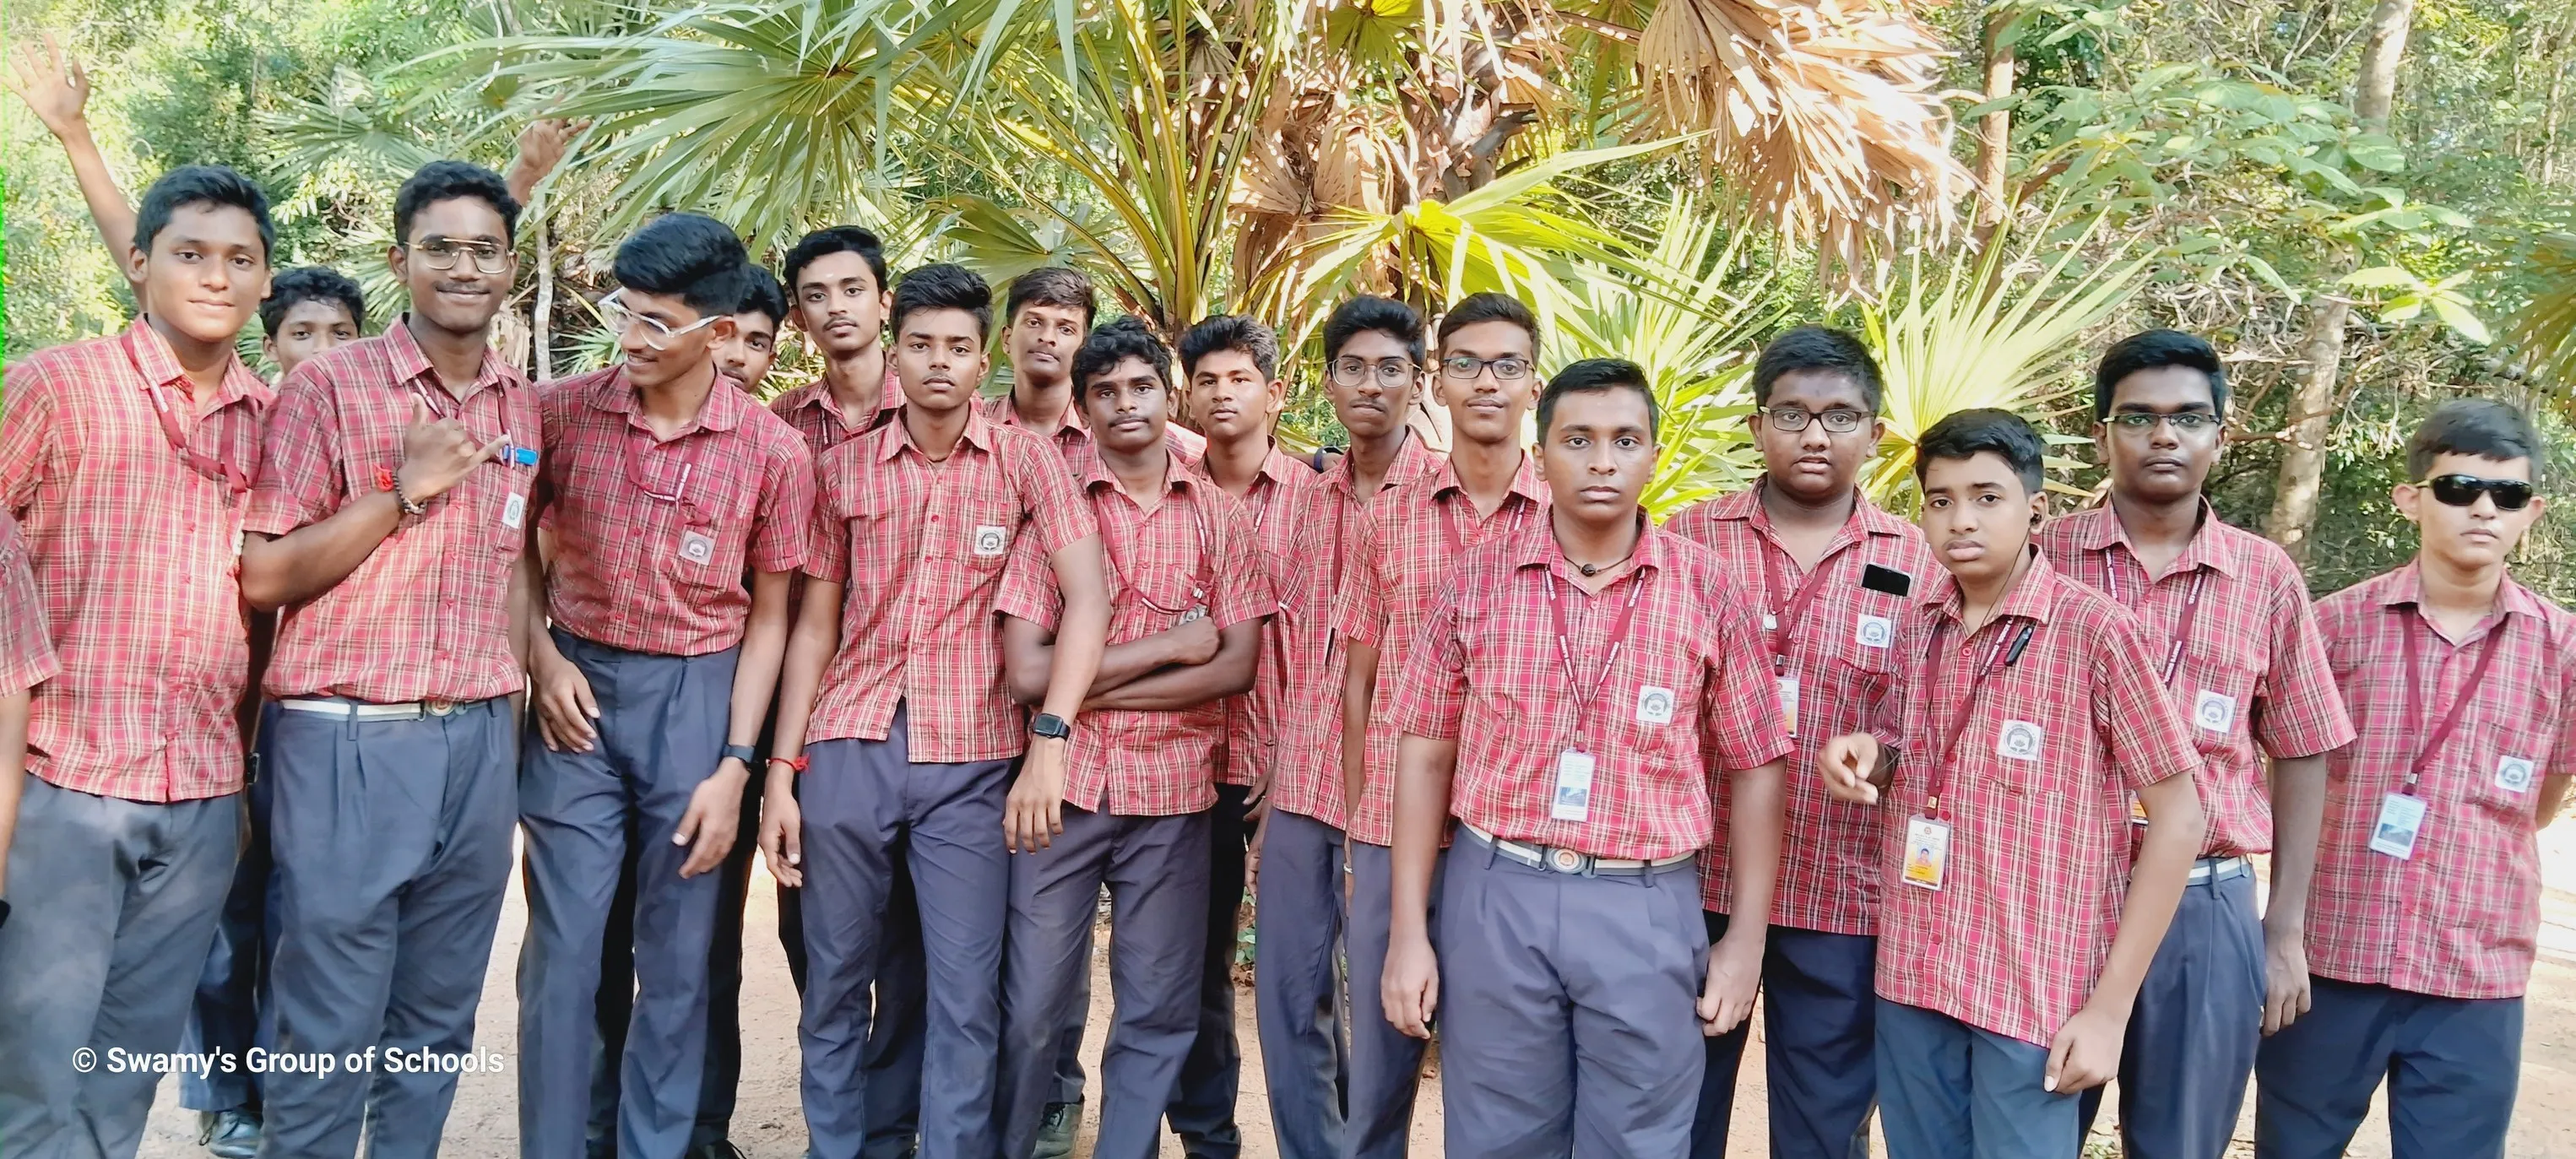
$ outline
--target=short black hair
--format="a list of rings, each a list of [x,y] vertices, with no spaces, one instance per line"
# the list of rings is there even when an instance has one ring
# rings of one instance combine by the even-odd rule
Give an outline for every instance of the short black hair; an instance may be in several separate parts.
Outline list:
[[[310,301],[339,306],[347,312],[354,325],[363,331],[366,321],[366,312],[362,288],[356,281],[328,267],[308,266],[290,269],[273,277],[269,294],[259,305],[258,312],[265,333],[274,336],[294,306]]]
[[[1964,461],[1984,452],[2001,456],[2032,496],[2043,492],[2045,444],[2036,429],[2018,414],[1994,408],[1974,408],[1954,412],[1935,423],[1917,441],[1914,471],[1918,486],[1923,481],[1929,463],[1937,460]]]
[[[167,171],[146,190],[138,208],[133,246],[148,255],[159,232],[167,227],[175,210],[188,206],[232,206],[244,210],[254,219],[262,244],[263,260],[273,252],[275,229],[266,195],[256,183],[232,168],[216,165],[185,165]]]
[[[1082,311],[1086,330],[1092,325],[1097,316],[1097,295],[1091,278],[1076,269],[1061,266],[1048,266],[1028,271],[1012,279],[1003,316],[1006,320],[1015,321],[1022,307],[1035,304]]]
[[[505,241],[515,242],[515,226],[521,207],[502,178],[492,170],[463,161],[441,160],[423,165],[399,188],[394,210],[394,241],[399,245],[409,244],[412,223],[421,210],[434,203],[461,198],[484,199],[503,219]]]
[[[1473,294],[1462,300],[1443,315],[1438,325],[1438,339],[1443,348],[1455,332],[1469,325],[1491,321],[1508,322],[1524,330],[1529,337],[1533,356],[1540,349],[1540,333],[1537,318],[1528,305],[1511,296],[1490,291]]]
[[[744,298],[748,258],[744,245],[729,227],[709,217],[692,213],[669,213],[653,219],[628,238],[615,252],[612,273],[622,287],[659,295],[675,296],[703,317],[735,312]]]
[[[1172,353],[1140,318],[1129,315],[1092,330],[1073,356],[1073,381],[1079,391],[1093,375],[1108,372],[1130,357],[1141,359],[1153,368],[1159,381],[1169,390]]]
[[[1204,319],[1185,333],[1179,345],[1179,356],[1185,375],[1193,375],[1200,360],[1208,355],[1224,351],[1235,351],[1250,357],[1265,380],[1275,378],[1278,359],[1278,346],[1275,334],[1267,325],[1246,316],[1220,314]]]
[[[2499,400],[2479,398],[2452,398],[2435,406],[2409,439],[2407,446],[2408,480],[2423,481],[2438,455],[2455,454],[2500,461],[2528,459],[2531,478],[2537,484],[2542,463],[2541,442],[2532,421],[2520,410]]]
[[[791,299],[798,279],[805,267],[827,255],[844,252],[857,253],[866,261],[880,290],[889,287],[889,274],[881,240],[873,232],[858,226],[845,225],[828,227],[808,233],[790,249],[783,262],[783,281]]]
[[[1329,316],[1323,331],[1323,351],[1327,363],[1338,357],[1342,348],[1352,337],[1365,332],[1380,332],[1403,343],[1417,366],[1425,361],[1424,326],[1419,313],[1404,303],[1380,296],[1362,295],[1346,301]]]
[[[1648,418],[1649,435],[1660,438],[1660,411],[1649,377],[1642,367],[1628,359],[1592,358],[1577,361],[1563,368],[1545,384],[1536,405],[1538,433],[1542,441],[1548,436],[1557,405],[1566,395],[1607,393],[1618,390],[1634,391],[1644,401]]]
[[[980,339],[988,336],[992,317],[992,297],[989,285],[982,277],[958,264],[942,263],[917,268],[904,275],[894,293],[889,329],[900,335],[905,320],[913,313],[930,310],[954,309],[970,313],[976,319]]]
[[[2213,345],[2198,336],[2173,329],[2155,329],[2125,337],[2108,348],[2099,362],[2095,373],[2094,414],[2098,422],[2110,416],[2117,385],[2129,375],[2145,370],[2171,366],[2199,371],[2206,377],[2215,414],[2223,420],[2228,411],[2229,391],[2222,361]]]
[[[1768,407],[1773,387],[1779,379],[1793,373],[1810,372],[1843,374],[1859,389],[1872,416],[1882,413],[1885,381],[1879,364],[1859,337],[1839,329],[1810,325],[1796,327],[1773,338],[1760,352],[1754,369],[1753,390],[1756,407]]]
[[[748,263],[743,271],[744,293],[733,313],[737,315],[758,313],[769,317],[773,325],[783,325],[788,317],[788,300],[780,281],[764,267]]]

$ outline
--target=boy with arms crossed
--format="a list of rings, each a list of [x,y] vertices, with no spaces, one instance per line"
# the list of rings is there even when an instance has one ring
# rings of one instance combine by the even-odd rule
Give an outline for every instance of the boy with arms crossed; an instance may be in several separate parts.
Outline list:
[[[2029,542],[2044,513],[2041,437],[2021,418],[1996,409],[1952,413],[1920,437],[1915,468],[1924,503],[1919,523],[1945,573],[1916,591],[1919,610],[1902,641],[1906,697],[1879,727],[1829,739],[1817,767],[1837,798],[1881,807],[1888,849],[1879,923],[1877,1065],[1884,1130],[1893,1159],[2064,1159],[2078,1148],[2076,1094],[2115,1075],[2133,998],[2180,895],[2203,829],[2190,778],[2201,762],[2152,666],[2149,632],[2103,595],[2057,574]],[[2133,869],[2130,863],[2129,791],[2152,819]]]
[[[1638,502],[1657,462],[1655,401],[1639,366],[1607,359],[1577,362],[1556,375],[1539,401],[1540,456],[1552,499],[1541,520],[1462,553],[1410,648],[1395,712],[1399,729],[1393,944],[1383,980],[1386,1009],[1400,1030],[1422,1038],[1444,1008],[1444,1115],[1449,1153],[1492,1157],[1612,1154],[1677,1159],[1688,1154],[1704,1036],[1725,1033],[1751,1014],[1780,836],[1781,778],[1790,749],[1747,602],[1711,552],[1654,527]],[[1710,780],[1734,781],[1733,815],[1722,845],[1751,915],[1709,949],[1695,868],[1715,829]],[[1434,859],[1447,860],[1436,955],[1429,922]],[[1451,815],[1459,821],[1459,842],[1441,851]]]
[[[1199,1027],[1206,931],[1213,776],[1225,735],[1226,699],[1253,686],[1264,619],[1276,606],[1249,520],[1238,503],[1183,464],[1166,440],[1171,354],[1131,317],[1094,331],[1074,356],[1073,368],[1096,453],[1081,483],[1100,524],[1112,587],[1111,641],[1092,686],[1082,732],[1067,758],[1065,829],[1052,847],[1014,859],[1005,998],[1003,1152],[1027,1155],[1036,1141],[1076,978],[1087,971],[1096,900],[1105,881],[1113,896],[1111,963],[1115,1017],[1103,1064],[1104,1099],[1097,1155],[1149,1158]],[[1045,635],[1056,621],[1056,596],[1028,545],[1022,545],[997,602],[1014,689],[1026,703],[1037,701],[1054,660]]]
[[[1400,1032],[1380,1003],[1391,928],[1393,808],[1397,685],[1378,676],[1400,674],[1411,641],[1457,554],[1468,546],[1541,522],[1546,492],[1519,440],[1523,416],[1538,391],[1536,319],[1524,303],[1487,292],[1462,300],[1440,322],[1435,397],[1451,411],[1456,444],[1443,467],[1375,497],[1357,525],[1333,620],[1348,649],[1342,739],[1350,906],[1345,932],[1350,975],[1352,1054],[1346,1153],[1364,1159],[1405,1154],[1425,1039]],[[1377,367],[1383,383],[1388,353]]]
[[[990,320],[990,287],[965,269],[941,264],[908,274],[894,297],[895,358],[906,402],[889,420],[827,452],[817,466],[817,494],[803,605],[789,645],[760,838],[772,872],[786,885],[817,881],[805,934],[810,972],[801,1024],[804,1107],[817,1157],[853,1159],[868,1133],[864,1054],[893,858],[906,857],[914,874],[929,977],[921,1152],[930,1159],[981,1159],[995,1151],[995,1060],[999,1050],[1001,953],[1012,875],[1008,852],[1042,850],[1061,829],[1065,745],[1099,662],[1108,617],[1097,526],[1055,454],[1035,436],[991,424],[973,406]],[[1027,720],[1006,685],[994,599],[1014,538],[1034,535],[1057,573],[1065,607],[1041,714]]]
[[[1783,1159],[1839,1159],[1864,1147],[1875,1101],[1876,814],[1830,797],[1811,769],[1826,738],[1864,728],[1895,688],[1898,627],[1911,612],[1910,594],[1937,571],[1918,530],[1868,501],[1857,481],[1884,434],[1880,368],[1856,337],[1820,327],[1798,327],[1765,346],[1754,372],[1755,412],[1746,419],[1766,469],[1752,488],[1676,513],[1665,530],[1712,548],[1739,590],[1759,595],[1764,644],[1792,744],[1776,896],[1763,955],[1770,1150]],[[1748,1024],[1710,1038],[1691,1152],[1702,1159],[1723,1159]],[[1728,860],[1706,866],[1704,899],[1711,942],[1725,938],[1734,906]],[[1717,783],[1715,801],[1721,825],[1731,816],[1732,779]]]
[[[60,674],[26,691],[24,774],[10,761],[17,820],[6,877],[17,912],[0,939],[0,1138],[13,1153],[134,1155],[159,1076],[71,1066],[74,1050],[165,1053],[177,1044],[238,857],[245,765],[237,712],[248,682],[249,638],[238,576],[239,535],[271,391],[236,357],[234,341],[269,286],[272,227],[262,191],[233,170],[190,165],[167,173],[147,191],[125,255],[128,275],[168,309],[145,312],[121,334],[43,351],[9,370],[0,433],[0,514],[17,520],[42,616],[11,633],[33,633],[57,648]]]
[[[2125,1153],[2138,1159],[2216,1159],[2231,1141],[2264,1023],[2265,938],[2247,854],[2269,852],[2275,814],[2292,827],[2284,842],[2313,846],[2327,752],[2352,740],[2300,574],[2277,545],[2218,521],[2201,489],[2220,454],[2228,392],[2219,355],[2203,339],[2160,329],[2125,338],[2106,351],[2095,376],[2096,441],[2111,475],[2109,504],[2050,521],[2036,539],[2052,566],[2129,608],[2164,642],[2156,672],[2186,716],[2204,763],[2195,781],[2208,830],[2178,908],[2138,994],[2121,1058],[2119,1126]],[[2102,1096],[2098,1088],[2085,1093],[2079,1127],[2087,1132]],[[2268,779],[2255,749],[2257,740],[2273,759]]]
[[[2343,1155],[2384,1080],[2392,1153],[2398,1159],[2502,1159],[2520,1075],[2524,1004],[2539,929],[2542,880],[2535,834],[2560,813],[2576,763],[2576,616],[2534,594],[2509,576],[2505,559],[2544,509],[2535,474],[2544,450],[2528,418],[2500,401],[2456,398],[2437,405],[2408,442],[2408,478],[2392,498],[2421,534],[2415,561],[2322,599],[2316,609],[2334,679],[2360,735],[2327,759],[2321,838],[2295,847],[2284,837],[2274,868],[2272,908],[2302,922],[2306,983],[2268,1014],[2257,1066],[2257,1154],[2260,1159],[2317,1159]]]

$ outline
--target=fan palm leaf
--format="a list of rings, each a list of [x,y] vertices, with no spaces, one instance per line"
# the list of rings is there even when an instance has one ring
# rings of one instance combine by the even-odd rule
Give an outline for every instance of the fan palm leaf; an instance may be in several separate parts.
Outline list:
[[[2519,353],[2524,369],[2558,394],[2576,393],[2576,235],[2552,232],[2538,238],[2527,266],[2542,282],[2537,293],[2514,318],[2506,339]]]

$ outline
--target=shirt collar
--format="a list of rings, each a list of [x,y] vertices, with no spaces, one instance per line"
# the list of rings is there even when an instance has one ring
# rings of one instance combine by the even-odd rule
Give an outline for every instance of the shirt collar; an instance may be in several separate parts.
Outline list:
[[[1544,502],[1547,494],[1538,474],[1534,457],[1524,450],[1513,476],[1507,495],[1518,495],[1534,503]],[[1453,460],[1443,456],[1437,467],[1431,494],[1435,500],[1448,492],[1457,491],[1463,494],[1463,484],[1456,474]]]
[[[1086,493],[1103,486],[1123,492],[1123,484],[1106,465],[1105,459],[1096,452],[1085,457],[1080,483]],[[1199,476],[1181,461],[1181,457],[1165,440],[1166,464],[1164,483],[1165,492],[1193,489],[1200,481]]]
[[[433,365],[408,328],[409,314],[405,313],[396,317],[384,333],[390,362],[399,382],[419,382],[427,389],[443,389],[443,381],[438,378]],[[460,402],[469,400],[482,390],[501,383],[501,363],[488,344],[482,351],[475,378],[465,386],[461,394],[449,392],[447,397]]]
[[[2385,607],[2418,607],[2424,599],[2420,560],[2411,561],[2382,577],[2377,592],[2378,602]],[[2498,613],[2539,617],[2542,609],[2538,598],[2508,574],[2502,577],[2497,600]]]
[[[1015,393],[1005,392],[987,405],[988,417],[1001,425],[1020,427],[1053,439],[1068,431],[1087,439],[1090,435],[1079,406],[1070,397],[1057,426],[1041,431],[1023,419],[1016,409]]]
[[[1543,567],[1565,574],[1570,580],[1578,569],[1566,559],[1554,537],[1552,518],[1538,518],[1528,522],[1507,545],[1514,570]],[[1656,525],[1641,506],[1636,515],[1642,526],[1630,559],[1632,576],[1662,570],[1667,562],[1672,535]]]
[[[2232,578],[2244,574],[2245,566],[2240,547],[2205,497],[2199,505],[2199,523],[2183,552],[2176,558],[2166,575],[2183,575],[2208,567]],[[2084,551],[2108,551],[2116,546],[2136,560],[2138,554],[2116,511],[2107,498],[2101,504],[2064,517],[2077,522],[2077,546]]]
[[[2021,578],[2006,594],[1989,621],[2017,617],[2046,624],[2065,580],[2049,564],[2034,542],[2024,547],[2029,556],[2029,566]],[[1919,602],[1925,608],[1954,621],[1960,618],[1963,600],[1955,578],[1946,568],[1926,588]]]
[[[874,449],[874,458],[880,462],[891,460],[903,449],[914,446],[908,427],[902,420],[907,407],[885,412],[874,431],[879,441]],[[993,423],[970,403],[966,408],[966,422],[960,442],[961,446],[971,444],[979,450],[990,454],[997,442]]]
[[[1418,433],[1407,427],[1394,459],[1382,480],[1381,490],[1405,483],[1443,465],[1446,459],[1427,447]],[[1356,495],[1355,458],[1346,447],[1338,462],[1325,476],[1326,483],[1347,495]]]
[[[700,431],[731,431],[738,426],[749,403],[749,397],[719,373],[696,419],[673,438]],[[629,416],[630,423],[640,410],[639,389],[632,384],[625,364],[621,362],[590,391],[588,404],[601,411]]]
[[[129,358],[148,387],[170,388],[184,397],[192,397],[194,386],[167,341],[149,322],[147,317],[138,316],[121,337]],[[243,363],[237,353],[230,354],[218,390],[217,410],[246,398],[266,400],[271,395],[270,387]]]
[[[1877,505],[1856,488],[1853,509],[1825,550],[1825,555],[1830,556],[1867,536],[1904,536],[1909,525]],[[1716,499],[1712,514],[1717,519],[1746,521],[1749,527],[1767,540],[1776,542],[1777,536],[1767,508],[1760,499],[1770,483],[1765,475],[1757,479],[1752,487]]]

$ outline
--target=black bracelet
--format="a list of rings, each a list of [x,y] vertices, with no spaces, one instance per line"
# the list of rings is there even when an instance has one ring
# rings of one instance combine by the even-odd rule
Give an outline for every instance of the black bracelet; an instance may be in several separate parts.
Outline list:
[[[759,764],[758,754],[752,746],[732,744],[727,744],[721,749],[720,758],[732,758],[740,761],[748,768]]]

